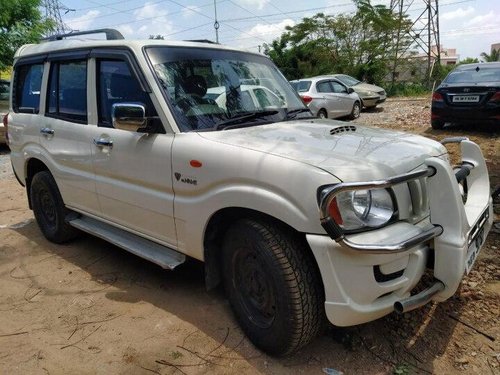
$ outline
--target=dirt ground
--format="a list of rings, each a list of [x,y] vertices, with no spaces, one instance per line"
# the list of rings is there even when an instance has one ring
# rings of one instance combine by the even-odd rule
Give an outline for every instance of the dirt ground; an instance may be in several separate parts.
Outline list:
[[[25,193],[12,174],[7,148],[0,145],[0,374],[210,374],[314,374],[342,372],[346,374],[400,374],[427,373],[500,374],[500,256],[500,234],[491,232],[472,273],[465,278],[457,294],[445,303],[430,305],[402,316],[390,315],[377,321],[355,327],[341,329],[331,327],[311,344],[290,358],[278,359],[267,356],[252,346],[239,329],[221,290],[205,292],[202,264],[194,261],[187,262],[172,272],[163,271],[158,267],[87,234],[69,245],[57,245],[47,242],[39,231],[27,206]],[[387,101],[382,108],[363,113],[357,123],[402,130],[438,139],[448,136],[466,135],[480,144],[487,159],[493,187],[500,184],[500,143],[497,132],[488,129],[456,128],[434,131],[429,126],[429,103],[425,100],[396,100]]]

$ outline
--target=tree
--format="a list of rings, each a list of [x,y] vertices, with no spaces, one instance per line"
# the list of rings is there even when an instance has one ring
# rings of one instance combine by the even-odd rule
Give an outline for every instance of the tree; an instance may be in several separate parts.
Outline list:
[[[287,27],[286,31],[269,45],[265,45],[264,51],[280,68],[288,79],[293,79],[316,75],[336,73],[344,73],[373,82],[381,82],[387,74],[390,66],[394,64],[395,59],[407,58],[411,55],[408,51],[412,41],[406,36],[411,24],[407,16],[394,13],[390,8],[382,5],[372,5],[370,0],[354,0],[357,9],[354,14],[327,15],[319,13],[311,17],[303,18],[301,22],[292,27]]]
[[[0,70],[4,69],[8,66],[12,65],[13,58],[16,50],[23,44],[38,42],[45,33],[53,28],[53,22],[42,18],[39,8],[41,0],[0,0]]]
[[[500,61],[500,49],[492,49],[491,53],[489,54],[485,53],[487,52],[482,52],[480,55],[483,61],[486,62],[493,62]]]
[[[164,36],[163,36],[159,34],[155,35],[151,35],[150,34],[149,39],[156,40],[164,40]]]

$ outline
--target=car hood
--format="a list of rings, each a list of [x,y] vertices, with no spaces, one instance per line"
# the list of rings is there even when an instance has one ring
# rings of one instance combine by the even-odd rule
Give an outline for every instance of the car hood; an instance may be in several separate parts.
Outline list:
[[[199,135],[212,141],[253,150],[286,158],[311,165],[324,170],[334,175],[342,181],[357,181],[376,178],[382,178],[407,172],[416,168],[423,163],[426,158],[446,154],[446,149],[441,144],[421,136],[369,127],[364,127],[343,122],[328,120],[298,120],[293,121],[221,131],[207,132],[200,132]]]
[[[384,89],[378,86],[366,83],[360,83],[351,87],[357,92],[363,92],[370,91],[377,92],[377,93],[384,90]]]

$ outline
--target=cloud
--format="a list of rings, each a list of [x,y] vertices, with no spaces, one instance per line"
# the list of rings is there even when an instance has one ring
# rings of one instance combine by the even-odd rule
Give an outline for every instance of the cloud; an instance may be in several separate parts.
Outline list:
[[[73,18],[71,18],[65,21],[65,24],[69,26],[72,30],[82,30],[82,31],[90,29],[90,26],[93,22],[96,17],[100,15],[100,12],[96,10],[91,10],[79,17]]]
[[[247,34],[249,34],[255,37],[266,39],[270,41],[275,38],[282,34],[286,26],[294,26],[295,22],[291,19],[287,19],[275,24],[258,24],[253,27],[249,30]]]
[[[268,0],[236,0],[234,1],[242,6],[245,6],[249,8],[249,10],[252,10],[252,8],[255,8],[259,10],[263,9],[265,5],[270,1]]]
[[[134,15],[137,22],[134,23],[135,32],[132,36],[136,38],[142,38],[147,37],[150,35],[165,35],[171,33],[173,29],[173,26],[171,22],[168,18],[168,10],[154,3],[146,2],[143,7],[135,11]]]
[[[465,9],[461,7],[453,11],[447,12],[440,15],[440,19],[445,21],[449,21],[457,19],[461,19],[471,15],[475,12],[475,9],[470,6]]]
[[[294,26],[295,22],[291,19],[286,19],[278,23],[272,24],[258,24],[254,26],[248,31],[239,35],[238,37],[229,39],[226,41],[222,37],[221,43],[239,48],[248,49],[256,49],[257,45],[261,45],[266,42],[270,43],[284,32],[285,26]]]
[[[485,26],[495,25],[497,20],[499,16],[497,15],[492,11],[488,13],[483,15],[479,15],[473,18],[467,22],[466,21],[465,26],[478,26],[487,27]]]

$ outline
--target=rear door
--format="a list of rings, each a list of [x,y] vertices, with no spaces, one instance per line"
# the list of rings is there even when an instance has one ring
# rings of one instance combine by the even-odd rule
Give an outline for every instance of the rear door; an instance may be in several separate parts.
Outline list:
[[[100,210],[97,198],[91,155],[90,134],[88,120],[87,92],[92,88],[88,80],[87,52],[80,53],[49,56],[49,63],[50,67],[45,98],[41,103],[43,116],[39,118],[40,141],[50,169],[57,183],[65,204],[75,209],[93,214],[99,214]]]
[[[133,65],[133,61],[128,53],[107,56],[97,52],[92,60],[95,73],[93,80],[96,91],[93,101],[97,115],[93,124],[93,134],[89,142],[91,146],[98,198],[101,206],[101,216],[112,223],[171,247],[177,246],[173,214],[173,198],[171,160],[171,151],[174,133],[167,134],[159,119],[149,93],[144,91],[138,68]],[[112,121],[112,106],[116,103],[139,103],[145,105],[150,127],[149,132],[135,132],[113,128]]]

